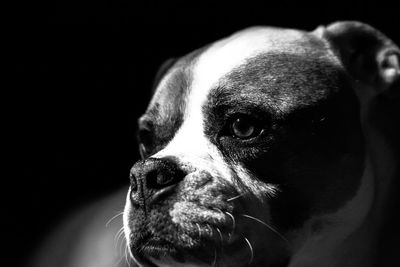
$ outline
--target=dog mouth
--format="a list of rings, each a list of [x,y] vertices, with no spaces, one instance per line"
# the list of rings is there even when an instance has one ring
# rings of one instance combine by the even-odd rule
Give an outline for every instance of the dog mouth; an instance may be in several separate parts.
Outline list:
[[[282,243],[277,236],[261,223],[244,217],[245,214],[256,214],[264,207],[265,203],[259,202],[251,195],[240,194],[230,187],[213,185],[213,187],[201,187],[194,194],[180,193],[190,191],[183,188],[174,195],[158,203],[154,203],[149,209],[138,206],[130,205],[126,210],[125,226],[129,231],[128,241],[130,253],[134,260],[142,266],[254,266],[266,258],[276,257],[272,254],[282,254],[270,248]],[[261,219],[268,223],[268,217],[258,217]],[[266,249],[270,251],[268,253],[260,252]],[[265,242],[265,238],[272,242]]]
[[[260,266],[286,266],[288,259],[286,239],[277,232],[274,232],[272,226],[266,226],[268,221],[263,221],[249,215],[244,214],[246,208],[244,204],[239,205],[236,200],[236,205],[229,210],[203,207],[201,210],[208,211],[211,215],[205,220],[201,220],[194,208],[199,206],[193,203],[184,202],[186,210],[190,209],[186,205],[193,208],[187,216],[184,224],[178,225],[172,220],[165,222],[162,227],[155,228],[153,222],[168,218],[167,212],[162,212],[153,217],[149,217],[131,229],[136,229],[130,233],[129,251],[132,257],[142,266]],[[196,219],[190,218],[189,215],[197,216]]]
[[[173,244],[167,241],[156,237],[148,236],[139,241],[136,246],[130,248],[133,256],[138,259],[143,261],[150,261],[151,258],[155,259],[159,259],[163,257],[167,257],[168,256],[179,262],[183,262],[183,253],[176,248]]]
[[[253,256],[252,248],[247,244],[245,236],[241,236],[242,229],[237,225],[233,213],[233,206],[226,206],[218,205],[219,208],[201,205],[198,203],[184,201],[182,202],[175,202],[171,206],[161,205],[142,217],[138,216],[140,210],[131,210],[131,214],[137,215],[131,218],[130,230],[131,229],[129,247],[131,254],[135,260],[146,266],[154,266],[153,262],[163,262],[167,259],[173,260],[176,263],[202,265],[208,265],[213,266],[217,261],[221,261],[227,255],[240,255],[250,261]]]
[[[216,266],[222,262],[226,262],[229,256],[229,261],[235,262],[235,265],[242,266],[249,264],[253,261],[254,253],[252,246],[247,238],[238,234],[224,236],[221,232],[222,236],[211,236],[207,239],[201,240],[191,246],[183,246],[179,244],[174,244],[162,238],[153,236],[151,234],[147,234],[137,241],[135,245],[130,247],[131,252],[133,257],[144,266],[156,266],[157,264],[168,260],[176,263],[187,264]],[[219,242],[215,240],[219,238]]]
[[[252,226],[244,219],[240,219],[240,210],[238,214],[236,210],[230,212],[219,210],[215,214],[224,214],[224,219],[220,219],[217,224],[216,219],[211,217],[207,220],[187,220],[187,227],[172,227],[167,233],[161,229],[155,231],[147,223],[138,229],[130,234],[130,251],[133,258],[143,266],[175,266],[179,265],[202,266],[253,266],[255,263],[255,255],[258,259],[261,255],[257,249],[260,245],[257,235],[263,235],[263,231],[254,230]],[[175,224],[171,221],[163,227],[166,228],[170,227]]]

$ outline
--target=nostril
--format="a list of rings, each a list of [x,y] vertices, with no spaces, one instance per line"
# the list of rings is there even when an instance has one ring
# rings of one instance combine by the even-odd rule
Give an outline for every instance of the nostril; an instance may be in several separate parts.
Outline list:
[[[163,187],[169,184],[170,184],[174,177],[173,178],[173,174],[168,175],[168,174],[158,172],[156,178],[156,182],[158,186]]]
[[[173,179],[174,179],[173,175],[170,174],[172,173],[166,172],[163,170],[156,169],[151,171],[147,174],[147,186],[150,188],[156,189],[160,189],[172,183]]]
[[[149,188],[157,189],[161,189],[170,185],[177,183],[182,180],[184,176],[185,176],[183,172],[178,170],[169,168],[164,166],[163,168],[156,168],[148,172],[146,176],[147,186]]]
[[[148,159],[136,162],[132,168],[129,175],[130,183],[130,199],[132,204],[138,206],[149,205],[172,193],[176,185],[186,177],[186,173],[178,164],[175,159],[165,158],[161,159],[149,158]]]

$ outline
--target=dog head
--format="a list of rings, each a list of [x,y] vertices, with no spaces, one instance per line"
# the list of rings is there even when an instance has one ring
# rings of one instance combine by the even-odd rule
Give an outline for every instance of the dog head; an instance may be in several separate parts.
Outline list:
[[[167,64],[162,70],[151,101],[145,113],[139,120],[139,143],[142,159],[131,168],[131,182],[124,215],[125,233],[132,256],[138,264],[146,266],[212,265],[227,266],[285,266],[291,263],[317,262],[331,252],[365,220],[373,201],[373,176],[368,162],[360,110],[365,102],[379,94],[390,94],[391,85],[399,78],[399,50],[383,35],[367,25],[355,22],[340,22],[311,32],[265,27],[247,29]]]

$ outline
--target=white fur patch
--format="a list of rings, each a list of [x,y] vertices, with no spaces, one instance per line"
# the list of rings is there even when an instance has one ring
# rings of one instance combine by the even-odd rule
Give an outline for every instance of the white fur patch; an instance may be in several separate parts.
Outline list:
[[[297,40],[302,36],[302,32],[291,30],[286,30],[271,28],[251,28],[237,33],[210,46],[197,60],[194,64],[192,70],[193,81],[186,102],[186,109],[184,113],[183,124],[169,144],[162,150],[151,157],[156,158],[161,158],[167,156],[173,156],[177,157],[184,163],[191,163],[208,171],[213,172],[217,171],[220,176],[230,179],[231,175],[230,171],[218,149],[210,142],[204,134],[204,119],[202,108],[210,91],[224,75],[231,71],[236,67],[244,63],[246,59],[250,58],[262,52],[271,51],[277,51],[281,50],[290,51],[290,42]]]
[[[241,183],[242,184],[259,199],[262,201],[264,201],[271,197],[273,197],[279,190],[278,186],[273,184],[266,183],[260,180],[260,179],[265,178],[265,180],[268,180],[264,177],[259,177],[258,179],[252,175],[249,171],[242,166],[240,165],[236,165],[238,166],[234,166],[235,173],[236,173]],[[238,193],[242,193],[244,192],[240,192]],[[239,188],[241,187],[236,187]]]

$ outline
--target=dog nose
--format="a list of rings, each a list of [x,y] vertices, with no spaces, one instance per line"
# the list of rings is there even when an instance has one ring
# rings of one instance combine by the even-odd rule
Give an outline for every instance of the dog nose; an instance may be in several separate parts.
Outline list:
[[[147,206],[161,200],[162,198],[167,196],[172,193],[175,187],[186,175],[186,174],[178,165],[174,159],[166,158],[159,159],[155,158],[150,158],[145,160],[135,163],[130,172],[131,193],[130,197],[133,204],[144,206],[145,205]]]

